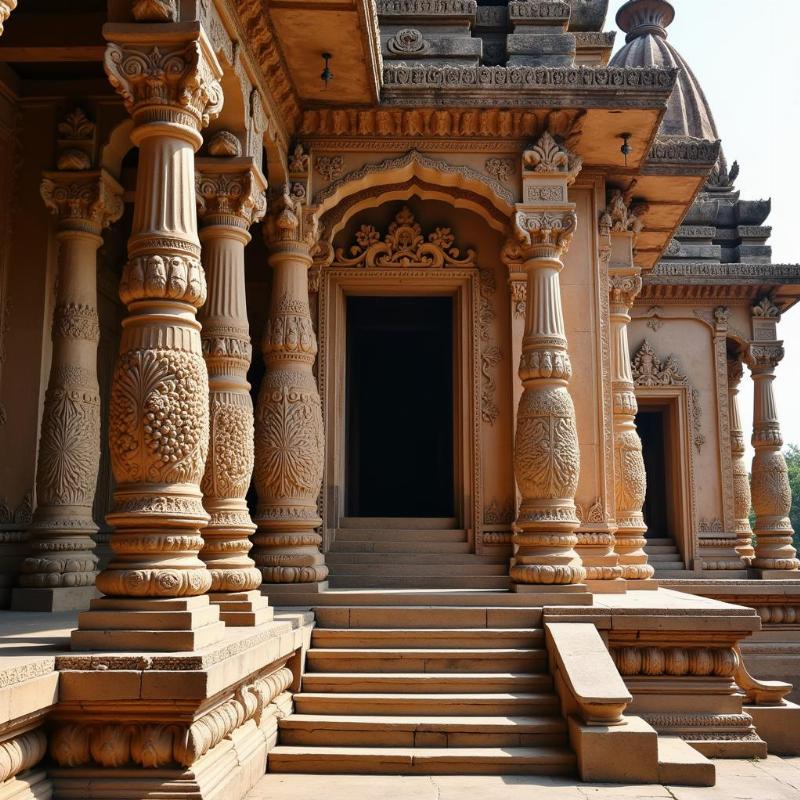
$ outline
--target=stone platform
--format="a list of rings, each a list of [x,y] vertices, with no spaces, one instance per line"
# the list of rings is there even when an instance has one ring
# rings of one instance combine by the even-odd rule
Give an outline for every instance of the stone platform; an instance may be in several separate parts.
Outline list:
[[[245,800],[297,800],[301,798],[323,797],[327,800],[352,800],[355,796],[372,800],[387,798],[394,800],[526,800],[680,800],[795,800],[800,797],[800,758],[782,758],[770,756],[763,760],[714,761],[718,780],[714,787],[687,787],[657,784],[634,786],[592,783],[575,784],[575,780],[548,776],[373,776],[337,775],[332,781],[331,776],[266,774],[247,796]]]

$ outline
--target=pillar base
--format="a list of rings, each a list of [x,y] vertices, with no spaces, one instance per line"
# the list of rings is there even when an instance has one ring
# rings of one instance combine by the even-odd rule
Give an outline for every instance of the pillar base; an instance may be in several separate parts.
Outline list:
[[[228,626],[235,627],[253,627],[269,622],[273,619],[273,610],[269,605],[268,598],[262,595],[258,589],[243,592],[209,593],[209,599],[211,604],[218,607],[220,619]]]
[[[748,577],[768,581],[785,580],[794,581],[800,581],[800,570],[782,570],[770,569],[748,568]]]
[[[89,610],[79,614],[79,627],[71,634],[71,649],[81,651],[142,651],[175,652],[196,651],[215,644],[225,636],[225,625],[220,619],[219,607],[210,604],[207,594],[198,597],[178,598],[124,598],[104,597],[93,600]]]
[[[609,580],[594,580],[586,579],[586,585],[587,589],[594,594],[624,594],[627,590],[627,581],[621,578]]]
[[[94,585],[75,587],[53,587],[41,588],[17,587],[12,590],[11,609],[17,611],[50,612],[75,611],[84,611],[88,609],[92,600],[99,597],[99,593]]]
[[[649,578],[647,579],[625,579],[626,587],[626,591],[655,591],[659,589],[659,585],[657,580],[653,578]]]

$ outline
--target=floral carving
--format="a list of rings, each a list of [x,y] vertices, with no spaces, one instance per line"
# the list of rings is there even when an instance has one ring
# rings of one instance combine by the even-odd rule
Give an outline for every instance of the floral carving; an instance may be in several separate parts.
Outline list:
[[[501,181],[507,181],[514,172],[514,168],[512,160],[507,158],[491,157],[485,161],[485,168],[486,172]]]
[[[253,441],[254,429],[253,414],[249,405],[226,403],[214,398],[210,408],[210,424],[211,434],[207,461],[202,487],[204,495],[216,497],[244,497],[249,487],[254,461],[254,448]]]
[[[567,389],[558,387],[536,391],[525,391],[520,404],[514,458],[515,472],[523,496],[544,499],[557,499],[574,496],[577,486],[579,470],[579,452],[573,404]]]
[[[400,30],[386,42],[386,46],[389,52],[393,54],[410,55],[424,53],[428,48],[428,44],[424,38],[420,30],[412,28],[405,28]]]
[[[328,181],[334,180],[338,178],[342,175],[344,168],[343,156],[337,155],[335,156],[320,156],[315,159],[315,166],[316,170],[322,177]]]
[[[160,350],[137,350],[121,354],[114,376],[110,405],[109,435],[114,472],[118,481],[176,483],[200,483],[207,454],[208,439],[207,372],[201,356],[185,352]]]
[[[304,497],[316,497],[322,480],[322,462],[324,442],[321,408],[318,394],[288,386],[265,386],[266,402],[259,400],[259,424],[257,430],[261,445],[259,449],[259,459],[256,465],[256,477],[258,485],[271,496],[281,498]]]
[[[537,142],[531,147],[523,152],[523,168],[527,171],[547,174],[566,173],[572,181],[582,167],[582,158],[574,154],[554,138],[549,131],[545,131]]]
[[[96,310],[93,306],[71,303],[65,303],[57,306],[54,312],[52,333],[54,337],[60,337],[82,339],[97,342],[100,336],[99,322]]]
[[[601,215],[599,224],[601,232],[631,232],[636,236],[641,233],[644,227],[643,215],[650,209],[647,205],[642,203],[632,204],[630,190],[626,193],[616,188],[611,192],[607,206]]]
[[[349,248],[350,257],[345,256],[343,248],[337,248],[334,266],[347,267],[439,268],[450,267],[475,267],[475,252],[469,248],[463,258],[460,249],[454,246],[454,236],[449,228],[439,227],[424,237],[421,227],[408,207],[403,207],[397,214],[382,239],[378,231],[372,225],[362,225],[356,235],[356,243]]]
[[[53,504],[90,506],[93,501],[100,456],[100,422],[99,399],[94,392],[60,389],[48,389],[43,418],[37,477],[37,490],[40,504]]]
[[[178,256],[165,256],[154,254],[132,257],[125,266],[119,287],[120,298],[127,304],[140,299],[173,299],[189,303],[196,307],[202,306],[205,301],[207,290],[205,276],[200,262],[193,258]]]
[[[177,9],[176,0],[134,0],[132,8],[132,14],[137,21],[148,22],[175,22],[177,19]]]

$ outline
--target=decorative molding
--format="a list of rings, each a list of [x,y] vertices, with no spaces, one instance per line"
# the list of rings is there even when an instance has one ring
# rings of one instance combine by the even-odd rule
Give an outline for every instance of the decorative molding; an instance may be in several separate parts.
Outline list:
[[[44,729],[40,727],[13,736],[0,742],[0,785],[24,771],[38,764],[47,752],[47,739]]]
[[[32,521],[33,513],[32,494],[25,495],[18,505],[12,509],[8,504],[8,500],[4,497],[0,498],[0,526],[5,529],[12,528],[27,528]]]
[[[541,111],[516,111],[493,108],[463,110],[451,108],[396,109],[380,107],[372,109],[309,109],[304,112],[298,133],[311,139],[319,137],[369,137],[383,139],[396,137],[442,139],[485,139],[498,140],[536,140],[548,129],[569,144],[573,144],[584,111],[545,110]],[[457,142],[457,149],[461,150],[467,143]]]
[[[468,93],[473,104],[531,106],[531,93],[536,91],[540,106],[565,105],[564,93],[613,95],[614,106],[635,107],[653,97],[669,97],[677,79],[678,69],[594,67],[474,66],[468,65],[409,65],[401,64],[384,64],[383,81],[385,102],[409,105],[431,105],[429,93],[434,91],[440,96]],[[693,151],[692,145],[683,142],[678,152]],[[491,92],[475,91],[490,88]],[[693,149],[701,150],[699,142]],[[711,163],[716,160],[716,151]]]
[[[656,677],[666,675],[676,677],[711,677],[732,678],[739,667],[739,656],[733,648],[685,647],[631,646],[610,647],[610,653],[622,677]]]
[[[476,0],[377,0],[377,12],[382,17],[414,17],[419,16],[428,17],[433,16],[437,18],[442,17],[462,16],[474,17],[478,9]]]
[[[242,156],[242,150],[241,143],[238,137],[230,131],[220,130],[213,134],[208,141],[207,147],[207,151],[210,156],[225,158],[233,158]]]
[[[480,305],[479,316],[479,330],[482,385],[481,398],[482,421],[493,426],[500,414],[500,410],[495,401],[496,382],[490,371],[494,367],[502,361],[502,352],[500,347],[492,342],[491,325],[496,316],[493,306],[493,299],[496,289],[494,270],[481,268],[479,272]]]
[[[659,136],[652,145],[647,158],[647,165],[686,163],[702,165],[713,165],[717,160],[720,150],[720,142],[679,136]]]

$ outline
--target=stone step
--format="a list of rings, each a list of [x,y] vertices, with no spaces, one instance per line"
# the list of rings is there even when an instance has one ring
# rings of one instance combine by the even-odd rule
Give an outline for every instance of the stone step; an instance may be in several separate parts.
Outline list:
[[[349,541],[393,542],[398,541],[436,542],[467,542],[468,538],[466,530],[460,529],[368,529],[339,529],[335,532],[334,543]]]
[[[283,745],[297,745],[367,747],[505,747],[566,746],[566,723],[561,717],[553,716],[505,717],[499,716],[471,717],[435,717],[371,716],[294,715],[279,721],[280,741]]]
[[[478,694],[462,693],[409,693],[405,694],[379,692],[359,693],[312,692],[303,691],[294,695],[295,711],[299,714],[348,715],[460,716],[501,715],[517,716],[532,715],[556,715],[560,713],[559,699],[553,692],[503,692]]]
[[[332,576],[341,581],[349,576],[360,577],[371,577],[383,583],[382,579],[400,577],[405,578],[407,582],[418,577],[453,578],[462,579],[485,576],[507,576],[510,565],[506,562],[483,564],[476,562],[470,562],[454,565],[447,559],[440,559],[437,563],[419,564],[421,563],[407,564],[390,562],[377,564],[328,563]]]
[[[681,569],[664,569],[656,568],[655,573],[655,577],[658,579],[688,579],[697,578],[697,573],[691,570]]]
[[[410,589],[459,589],[463,590],[480,589],[490,589],[498,591],[507,591],[510,585],[510,580],[506,575],[490,576],[461,576],[452,574],[448,576],[384,576],[364,575],[339,575],[333,572],[328,578],[331,588],[387,588]]]
[[[364,605],[360,606],[316,606],[314,610],[318,629],[330,628],[341,629],[446,629],[528,628],[541,627],[543,612],[541,608],[450,606],[376,606]],[[402,602],[407,602],[416,595],[407,595]],[[509,594],[503,597],[518,597],[521,595]],[[420,594],[424,598],[430,595]]]
[[[273,772],[361,774],[481,774],[572,775],[575,770],[575,755],[565,747],[495,748],[426,748],[318,747],[279,745],[269,752],[268,769]]]
[[[655,538],[647,537],[646,541],[645,550],[647,550],[651,545],[656,546],[676,546],[675,540],[671,538],[667,537],[661,537]]]
[[[391,611],[398,606],[447,608],[454,607],[488,607],[490,611],[494,609],[517,608],[540,609],[544,606],[592,606],[593,596],[582,587],[570,585],[547,587],[535,592],[512,592],[505,590],[465,589],[330,589],[324,592],[310,590],[302,592],[303,584],[294,584],[291,592],[281,593],[279,602],[271,601],[272,606],[312,608],[316,611],[322,606],[350,607],[379,606]],[[268,589],[264,592],[268,597],[273,598]]]
[[[658,554],[648,555],[648,560],[650,564],[665,563],[671,563],[677,561],[683,563],[681,557],[675,553],[666,553],[664,554]]]
[[[657,743],[659,782],[663,785],[674,785],[710,787],[715,785],[715,765],[707,758],[689,744],[678,737],[659,736]]]
[[[314,672],[304,674],[302,681],[302,691],[310,693],[325,693],[432,694],[436,692],[463,694],[473,693],[548,692],[553,691],[553,682],[550,675],[543,673],[332,673]]]
[[[330,566],[352,564],[374,564],[383,565],[387,563],[387,557],[384,553],[364,552],[339,552],[332,550],[326,554],[326,563]],[[452,553],[447,556],[448,565],[475,564],[504,564],[508,569],[509,561],[508,555],[500,553],[495,555],[477,555],[473,553]],[[391,564],[437,564],[441,562],[438,554],[413,551],[394,553],[391,557]]]
[[[685,570],[685,564],[681,561],[677,561],[654,562],[650,560],[650,565],[654,568],[657,573],[665,570]]]
[[[409,552],[414,553],[465,554],[473,552],[473,547],[469,542],[453,541],[436,542],[432,541],[405,541],[396,541],[377,542],[369,541],[341,541],[334,543],[330,551],[334,553],[396,553]]]
[[[400,649],[425,647],[466,648],[528,648],[542,645],[544,641],[544,629],[506,628],[449,628],[445,629],[435,628],[421,629],[315,628],[312,632],[311,647],[332,648],[342,647],[351,648],[387,647]]]
[[[668,546],[652,546],[648,544],[644,549],[650,558],[655,555],[678,555],[679,551],[675,545]]]
[[[462,648],[448,649],[406,649],[312,648],[307,652],[306,661],[308,671],[337,672],[503,672],[539,672],[545,670],[547,665],[547,655],[544,649],[515,648],[471,649]]]

